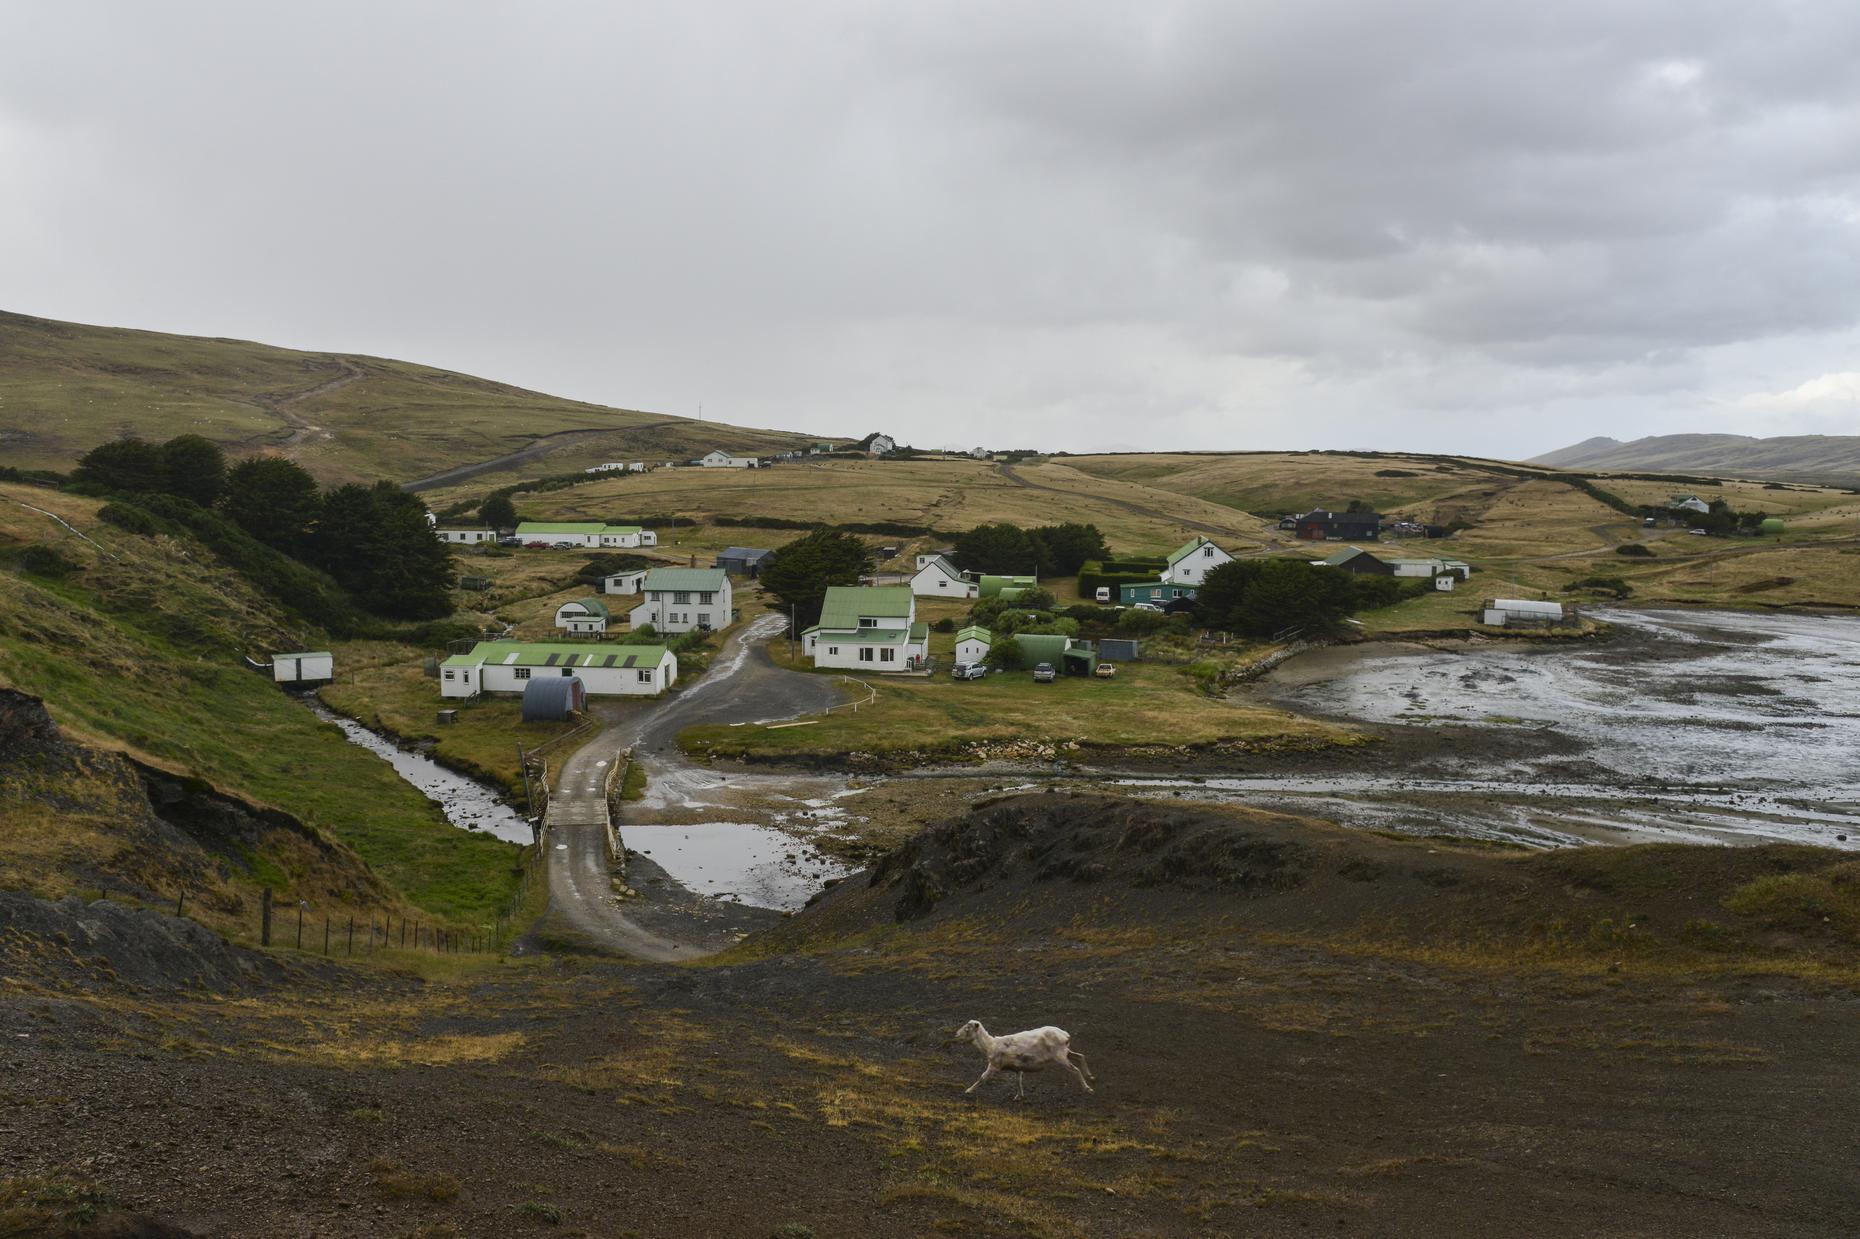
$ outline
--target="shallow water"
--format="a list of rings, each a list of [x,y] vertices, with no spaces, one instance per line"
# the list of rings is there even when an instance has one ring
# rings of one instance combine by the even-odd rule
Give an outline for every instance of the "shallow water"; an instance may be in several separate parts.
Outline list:
[[[619,828],[624,846],[651,859],[680,884],[697,893],[762,908],[789,910],[798,909],[829,880],[844,877],[850,870],[782,831],[747,823],[705,822],[681,824],[624,824]]]
[[[1216,796],[1306,809],[1356,823],[1413,831],[1436,830],[1549,845],[1621,837],[1728,842],[1786,839],[1840,847],[1860,847],[1860,619],[1801,615],[1623,610],[1594,613],[1620,630],[1616,641],[1581,645],[1486,642],[1445,650],[1415,646],[1369,645],[1319,651],[1292,661],[1264,685],[1272,698],[1299,711],[1377,724],[1443,728],[1439,750],[1422,766],[1395,773],[1216,778],[1190,785],[1177,780],[1131,780],[1143,795],[1179,795],[1189,785]],[[1497,728],[1528,729],[1571,741],[1537,757],[1480,745],[1479,733]]]
[[[314,698],[304,697],[305,704],[318,717],[339,727],[350,741],[384,758],[406,782],[439,804],[448,820],[460,828],[488,833],[510,842],[526,845],[534,841],[530,824],[486,785],[444,767],[419,754],[405,749],[353,720],[333,712]]]

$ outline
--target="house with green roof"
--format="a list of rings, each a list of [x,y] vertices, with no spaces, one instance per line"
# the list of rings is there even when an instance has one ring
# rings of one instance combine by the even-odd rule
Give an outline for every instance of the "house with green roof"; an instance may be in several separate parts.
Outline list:
[[[629,618],[634,629],[649,625],[662,634],[721,630],[731,623],[734,615],[732,587],[728,573],[722,568],[691,568],[655,567],[648,570],[640,587],[643,602],[632,610]]]
[[[803,652],[819,667],[895,673],[919,670],[928,658],[928,625],[915,620],[915,598],[909,585],[895,586],[839,586],[827,588],[819,623],[802,632]]]
[[[634,548],[657,545],[656,532],[637,525],[612,525],[601,522],[551,522],[527,521],[517,524],[515,535],[521,544],[539,542],[549,546],[566,543],[576,547],[619,548]]]
[[[979,586],[976,580],[956,566],[952,560],[941,553],[918,557],[919,563],[918,571],[911,578],[910,586],[915,596],[975,599],[979,594]]]
[[[971,624],[956,632],[954,653],[956,665],[980,664],[985,661],[993,643],[992,631],[987,628]]]
[[[1160,579],[1170,583],[1197,587],[1204,582],[1209,571],[1226,563],[1233,562],[1234,557],[1204,537],[1198,536],[1174,551],[1167,557],[1166,567]]]
[[[565,603],[557,610],[554,621],[555,627],[564,629],[573,635],[598,635],[605,632],[610,617],[608,606],[598,598],[589,597]]]
[[[469,699],[484,693],[521,693],[537,678],[579,677],[588,695],[655,696],[674,686],[677,675],[677,657],[663,646],[596,643],[564,643],[497,641],[477,643],[469,653],[450,656],[439,665],[442,698]]]

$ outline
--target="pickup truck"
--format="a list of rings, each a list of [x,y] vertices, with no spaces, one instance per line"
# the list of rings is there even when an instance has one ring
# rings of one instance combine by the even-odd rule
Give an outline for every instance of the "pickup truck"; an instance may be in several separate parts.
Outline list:
[[[1040,663],[1033,669],[1032,678],[1037,683],[1053,682],[1056,678],[1056,671],[1051,663]]]

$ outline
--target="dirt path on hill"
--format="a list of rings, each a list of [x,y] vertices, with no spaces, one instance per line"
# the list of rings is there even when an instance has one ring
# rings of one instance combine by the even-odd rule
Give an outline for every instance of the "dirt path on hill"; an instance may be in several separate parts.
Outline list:
[[[260,394],[256,398],[267,410],[282,419],[290,428],[284,439],[276,445],[282,450],[288,452],[298,447],[313,434],[325,433],[323,428],[312,423],[292,411],[293,406],[308,400],[337,391],[365,377],[366,371],[346,359],[338,358],[338,364],[344,369],[342,373],[301,391],[285,395]],[[260,435],[253,438],[260,439],[266,436]]]
[[[401,484],[403,490],[415,493],[459,483],[481,475],[514,466],[603,435],[653,430],[679,425],[680,418],[623,427],[565,430],[542,435],[526,447],[482,462],[454,467]]]
[[[1215,538],[1231,538],[1234,530],[1189,519],[1154,508],[1102,495],[1091,494],[1093,500],[1137,515],[1177,525]],[[1034,482],[1021,474],[1011,465],[1003,463],[998,466],[1003,477],[1018,486],[1075,498],[1079,497],[1080,492]]]
[[[675,695],[639,710],[620,702],[595,706],[607,726],[564,762],[555,803],[601,800],[608,768],[629,748],[644,765],[650,781],[674,779],[688,764],[673,741],[680,730],[697,724],[765,721],[816,712],[836,703],[842,695],[836,681],[779,668],[769,657],[764,643],[785,628],[786,617],[764,614],[727,640],[706,674]],[[641,896],[623,899],[613,890],[602,829],[597,825],[568,825],[557,830],[549,840],[550,901],[544,925],[565,930],[605,948],[656,962],[696,958],[729,945],[741,931],[770,919],[774,914],[693,896],[643,857],[629,857],[628,882]]]

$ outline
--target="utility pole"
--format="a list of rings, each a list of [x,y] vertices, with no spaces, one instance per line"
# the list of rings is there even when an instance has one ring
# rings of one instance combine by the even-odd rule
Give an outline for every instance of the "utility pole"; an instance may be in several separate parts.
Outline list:
[[[796,605],[791,602],[790,615],[790,625],[788,631],[788,649],[790,662],[794,662],[795,654],[794,644],[796,619]]]

